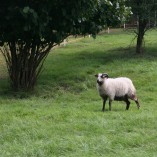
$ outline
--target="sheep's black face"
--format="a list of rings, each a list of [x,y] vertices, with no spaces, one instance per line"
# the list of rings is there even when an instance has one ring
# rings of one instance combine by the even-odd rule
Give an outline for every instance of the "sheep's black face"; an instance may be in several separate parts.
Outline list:
[[[98,74],[94,76],[97,77],[97,82],[100,87],[104,82],[104,79],[108,78],[108,74],[104,73],[106,74]]]
[[[103,81],[101,81],[97,80],[97,82],[99,85],[100,87],[103,83]]]

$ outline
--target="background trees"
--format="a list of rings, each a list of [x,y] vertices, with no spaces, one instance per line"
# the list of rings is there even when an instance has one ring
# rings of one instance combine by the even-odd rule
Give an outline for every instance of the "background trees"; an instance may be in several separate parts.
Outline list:
[[[92,34],[94,36],[106,25],[110,25],[117,24],[120,20],[120,15],[123,11],[123,4],[120,10],[120,5],[124,3],[120,3],[119,8],[117,8],[117,1],[113,0],[112,1],[90,0],[87,1],[83,0],[70,0],[66,1],[62,0],[17,0],[13,1],[9,0],[2,0],[0,7],[0,40],[1,50],[5,58],[12,86],[14,90],[22,89],[27,90],[32,89],[36,83],[38,77],[43,65],[45,59],[52,48],[57,44],[61,43],[67,36],[72,35],[77,35],[79,34],[84,35],[88,33]]]
[[[137,54],[141,54],[143,52],[143,48],[142,50],[144,36],[146,31],[151,28],[156,26],[156,20],[157,4],[157,0],[129,0],[125,2],[127,3],[126,4],[131,7],[133,14],[134,17],[137,18],[138,25],[137,26],[137,31],[135,32],[137,36],[136,52]]]

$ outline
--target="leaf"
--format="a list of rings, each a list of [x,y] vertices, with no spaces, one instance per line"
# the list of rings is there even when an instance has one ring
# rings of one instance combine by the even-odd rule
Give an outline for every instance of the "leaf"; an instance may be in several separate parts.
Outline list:
[[[62,12],[65,17],[66,15],[66,10],[64,9],[62,9]]]
[[[24,7],[23,12],[27,14],[29,12],[30,8],[27,6],[28,7]]]

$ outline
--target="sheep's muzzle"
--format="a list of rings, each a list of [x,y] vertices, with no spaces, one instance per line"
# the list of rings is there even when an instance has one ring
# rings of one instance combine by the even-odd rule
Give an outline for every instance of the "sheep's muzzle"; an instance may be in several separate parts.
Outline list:
[[[97,80],[98,85],[100,86],[104,83],[102,81]]]

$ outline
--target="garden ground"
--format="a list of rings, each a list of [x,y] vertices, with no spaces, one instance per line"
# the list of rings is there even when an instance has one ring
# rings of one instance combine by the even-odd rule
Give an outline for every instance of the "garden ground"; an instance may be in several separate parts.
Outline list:
[[[135,35],[122,31],[118,32],[116,31],[110,34],[102,34],[97,36],[96,40],[87,37],[68,43],[65,47],[62,45],[52,51],[49,55],[44,65],[44,70],[41,74],[35,89],[31,94],[22,92],[15,93],[10,91],[8,78],[4,61],[0,60],[0,136],[0,156],[5,157],[27,157],[57,157],[61,156],[68,157],[85,157],[92,156],[119,157],[123,156],[128,157],[153,157],[157,156],[157,64],[157,31],[154,30],[147,33],[145,37],[145,51],[143,55],[135,55],[135,41],[131,42]],[[106,105],[107,111],[101,113],[102,101],[96,90],[96,79],[94,75],[99,72],[107,72],[110,77],[126,76],[132,79],[137,89],[137,93],[141,106],[140,110],[137,109],[136,105],[132,100],[129,111],[125,111],[125,103],[121,102],[113,102],[111,113],[108,109],[108,105]]]

